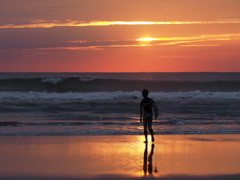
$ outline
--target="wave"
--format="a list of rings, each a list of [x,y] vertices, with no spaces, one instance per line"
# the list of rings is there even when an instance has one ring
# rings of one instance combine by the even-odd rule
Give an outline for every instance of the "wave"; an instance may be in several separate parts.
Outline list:
[[[133,101],[142,99],[141,94],[139,91],[129,92],[124,92],[120,91],[116,92],[75,92],[57,93],[37,92],[31,91],[33,92],[0,92],[0,100],[55,100],[53,101],[62,100],[73,100],[96,101],[102,101],[106,100],[107,101],[111,100],[116,101]],[[240,99],[240,92],[210,92],[194,91],[191,91],[187,92],[152,92],[150,96],[156,100],[169,99],[234,99]]]
[[[8,121],[0,122],[0,127],[3,126],[88,126],[115,126],[139,126],[139,122],[137,121],[132,121],[132,122],[128,120],[120,121],[79,121],[69,122],[65,121],[47,122],[24,122],[12,121]],[[161,126],[166,125],[170,126],[183,125],[197,125],[195,126],[204,125],[239,125],[240,123],[239,121],[231,121],[227,120],[221,121],[207,121],[203,120],[195,121],[189,121],[181,122],[168,120],[164,120],[156,121],[155,119],[154,124],[156,126]]]
[[[0,91],[25,91],[48,92],[104,92],[126,91],[124,92],[139,91],[144,88],[148,88],[153,92],[178,92],[195,91],[199,90],[200,91],[223,92],[228,92],[239,91],[240,87],[240,81],[172,81],[150,80],[134,80],[112,79],[104,79],[92,77],[88,78],[86,77],[82,78],[76,77],[59,77],[55,78],[20,78],[4,79],[0,79]]]
[[[56,121],[52,122],[43,120],[45,121],[36,121],[28,122],[12,121],[0,122],[1,131],[0,136],[9,135],[37,135],[35,136],[45,135],[49,136],[50,135],[142,135],[142,130],[140,127],[142,126],[139,122],[126,120],[127,121],[110,121],[112,122],[104,121],[74,121],[70,122],[64,121]],[[185,123],[174,122],[163,120],[154,122],[155,134],[240,134],[238,121],[232,121],[226,120],[217,122],[215,121],[208,122],[202,121],[193,121]]]

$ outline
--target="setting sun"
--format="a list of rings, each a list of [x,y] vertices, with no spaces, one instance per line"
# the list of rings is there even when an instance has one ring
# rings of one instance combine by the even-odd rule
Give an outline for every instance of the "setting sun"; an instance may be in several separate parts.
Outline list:
[[[140,38],[135,40],[137,41],[141,41],[148,42],[160,40],[157,38],[145,37],[147,38]]]

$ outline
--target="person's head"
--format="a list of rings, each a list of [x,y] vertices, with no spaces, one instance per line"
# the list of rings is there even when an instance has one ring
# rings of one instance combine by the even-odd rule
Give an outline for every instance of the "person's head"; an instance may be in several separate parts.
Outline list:
[[[147,89],[143,89],[142,94],[143,97],[146,98],[148,97],[149,91]]]

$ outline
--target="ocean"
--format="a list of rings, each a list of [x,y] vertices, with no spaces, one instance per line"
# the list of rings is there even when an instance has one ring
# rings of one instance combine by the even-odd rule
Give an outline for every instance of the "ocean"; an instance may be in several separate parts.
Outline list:
[[[141,93],[142,89],[147,88],[150,92],[149,97],[155,100],[159,110],[159,117],[154,121],[153,126],[155,134],[240,134],[240,73],[208,73],[203,73],[0,73],[0,136],[20,136],[29,135],[33,136],[56,135],[143,135],[143,126],[139,121],[139,104],[142,98]]]

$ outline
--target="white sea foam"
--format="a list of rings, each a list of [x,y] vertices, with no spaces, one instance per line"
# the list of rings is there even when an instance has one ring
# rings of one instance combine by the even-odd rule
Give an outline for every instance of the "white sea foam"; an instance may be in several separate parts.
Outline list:
[[[64,80],[69,78],[46,78],[42,79],[43,84],[44,83],[47,83],[55,85],[62,82]],[[79,81],[84,82],[88,82],[93,81],[97,78],[93,77],[81,77],[80,76]]]
[[[118,92],[86,92],[88,93],[78,92],[56,93],[34,92],[0,92],[0,100],[6,99],[21,100],[91,100],[120,100],[129,101],[137,99],[141,99],[141,92],[136,91],[134,92],[124,92],[120,91]],[[189,92],[153,92],[149,95],[154,99],[158,100],[165,99],[240,99],[240,92],[206,92],[196,91],[193,91]]]
[[[88,82],[93,81],[97,78],[93,77],[81,77],[78,79],[82,82]]]
[[[45,83],[54,84],[55,85],[61,82],[62,82],[63,79],[61,78],[45,78],[47,79],[42,79],[42,82]]]

